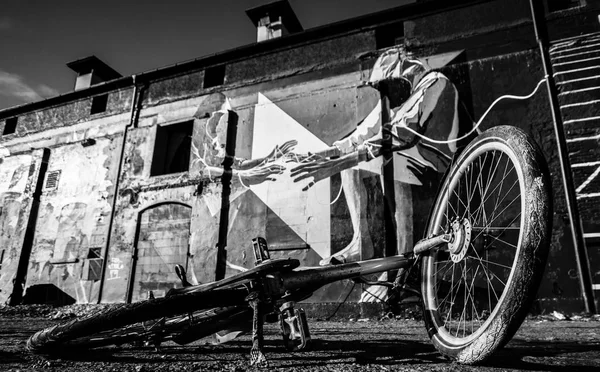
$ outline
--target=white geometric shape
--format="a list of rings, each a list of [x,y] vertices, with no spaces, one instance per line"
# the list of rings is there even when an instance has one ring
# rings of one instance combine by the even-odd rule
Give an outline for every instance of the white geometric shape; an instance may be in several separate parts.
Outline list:
[[[322,257],[329,257],[330,247],[330,180],[326,179],[318,182],[307,191],[301,191],[312,179],[310,178],[296,184],[290,176],[290,170],[299,164],[293,162],[287,163],[280,158],[276,163],[286,168],[283,174],[278,175],[276,181],[268,181],[261,184],[250,186],[250,189],[314,250]],[[264,157],[270,153],[274,147],[295,139],[298,143],[293,150],[296,154],[320,151],[328,147],[326,144],[273,103],[263,94],[259,93],[254,115],[252,158]]]

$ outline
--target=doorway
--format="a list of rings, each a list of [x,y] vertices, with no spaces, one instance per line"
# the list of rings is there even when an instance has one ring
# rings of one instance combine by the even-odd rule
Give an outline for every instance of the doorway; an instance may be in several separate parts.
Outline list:
[[[188,271],[189,246],[191,211],[191,206],[179,203],[163,203],[148,208],[140,212],[138,220],[128,297],[128,302],[135,302],[147,299],[150,291],[157,297],[165,296],[169,289],[182,286],[175,272],[174,265],[181,264]]]

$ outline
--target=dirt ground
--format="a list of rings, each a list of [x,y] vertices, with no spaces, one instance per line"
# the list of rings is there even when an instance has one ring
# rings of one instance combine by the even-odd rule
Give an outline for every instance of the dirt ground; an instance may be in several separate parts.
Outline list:
[[[266,335],[266,354],[270,364],[268,370],[295,371],[538,371],[600,371],[600,317],[577,318],[559,321],[547,316],[528,319],[512,341],[483,367],[462,366],[448,361],[438,354],[430,342],[421,321],[413,320],[373,320],[326,322],[322,321],[311,321],[311,330],[313,341],[312,351],[287,353],[280,342],[277,327],[267,324]],[[184,346],[165,344],[159,352],[147,347],[131,347],[113,348],[87,353],[76,352],[67,359],[46,359],[29,354],[24,348],[27,338],[40,329],[57,323],[47,317],[61,317],[61,314],[44,314],[34,313],[17,316],[0,313],[0,371],[58,371],[63,372],[86,371],[144,372],[157,371],[238,371],[257,370],[248,366],[250,343],[250,338],[246,336],[223,345],[202,345],[198,343]]]

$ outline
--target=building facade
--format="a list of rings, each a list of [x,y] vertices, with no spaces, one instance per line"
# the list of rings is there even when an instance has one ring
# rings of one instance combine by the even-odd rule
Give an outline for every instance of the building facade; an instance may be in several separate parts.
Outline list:
[[[308,182],[295,182],[285,161],[286,145],[295,140],[292,153],[316,152],[349,135],[379,101],[379,92],[365,83],[380,52],[396,45],[405,45],[455,83],[467,112],[476,121],[500,95],[528,95],[545,76],[532,24],[529,0],[497,0],[493,1],[425,1],[355,19],[304,31],[285,4],[274,20],[275,9],[264,7],[248,12],[263,40],[237,49],[125,78],[93,56],[68,64],[78,75],[75,90],[57,97],[0,111],[0,301],[63,303],[128,302],[146,298],[150,290],[158,297],[178,283],[173,266],[184,264],[193,283],[213,281],[222,269],[227,276],[253,266],[251,239],[262,235],[270,244],[273,257],[294,257],[304,265],[318,265],[321,259],[354,244],[364,259],[394,254],[400,244],[409,245],[421,238],[441,174],[430,174],[426,179],[400,183],[395,211],[389,211],[382,198],[386,182],[395,182],[394,176],[384,176],[382,160],[356,166],[346,177],[358,185],[351,203],[342,176],[334,175],[303,191]],[[596,1],[547,1],[546,22],[552,41],[553,66],[560,90],[560,98],[593,282],[600,286],[600,236],[599,125],[600,78],[594,70],[600,57],[600,4]],[[509,123],[525,130],[541,145],[553,177],[554,225],[549,263],[538,295],[540,307],[581,309],[581,295],[547,93],[543,88],[529,99],[501,101],[486,118],[481,129]],[[361,288],[342,281],[318,291],[308,302],[335,302],[360,300]],[[248,171],[241,161],[267,157],[277,161],[274,167]],[[391,213],[400,213],[404,222],[401,235],[389,222]],[[226,250],[225,267],[217,265],[218,248]],[[223,174],[232,174],[230,187],[223,184]],[[237,158],[228,165],[223,150]],[[235,168],[232,173],[222,172],[228,166]]]

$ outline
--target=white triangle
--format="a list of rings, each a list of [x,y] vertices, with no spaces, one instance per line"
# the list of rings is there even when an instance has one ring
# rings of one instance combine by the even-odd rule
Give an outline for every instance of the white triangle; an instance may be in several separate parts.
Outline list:
[[[287,168],[285,172],[277,176],[278,180],[250,186],[251,190],[268,206],[294,231],[322,257],[330,256],[330,180],[326,179],[317,183],[307,191],[301,191],[312,179],[296,183],[290,176],[290,169],[296,167],[297,163],[286,163],[283,159],[277,162]],[[253,133],[252,158],[263,157],[270,153],[274,147],[290,140],[296,140],[299,144],[292,150],[297,153],[313,152],[325,149],[327,145],[277,106],[260,92],[258,98],[258,103],[255,109]]]

